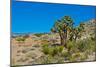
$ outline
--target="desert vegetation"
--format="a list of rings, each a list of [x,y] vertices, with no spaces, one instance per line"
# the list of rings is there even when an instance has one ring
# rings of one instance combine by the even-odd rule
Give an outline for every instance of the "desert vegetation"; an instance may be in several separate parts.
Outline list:
[[[50,28],[51,32],[49,33],[35,33],[24,36],[17,36],[11,39],[12,52],[11,55],[12,55],[11,60],[12,66],[21,65],[29,65],[40,64],[44,64],[61,63],[75,62],[90,61],[95,61],[96,43],[96,37],[95,30],[96,32],[95,26],[96,22],[95,19],[90,20],[86,22],[79,22],[81,23],[77,26],[73,25],[75,24],[73,20],[70,16],[65,16],[55,22],[51,29]],[[19,45],[20,43],[20,47]]]

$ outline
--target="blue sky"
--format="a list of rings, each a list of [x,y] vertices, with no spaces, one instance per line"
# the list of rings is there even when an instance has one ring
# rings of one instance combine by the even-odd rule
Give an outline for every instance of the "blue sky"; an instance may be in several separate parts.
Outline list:
[[[12,10],[12,24],[11,22],[12,26],[12,29],[11,29],[13,33],[27,33],[32,32],[30,33],[35,33],[50,32],[51,27],[52,27],[56,20],[61,18],[66,15],[67,16],[71,16],[71,17],[74,21],[75,25],[77,25],[81,22],[87,21],[91,19],[95,19],[96,17],[96,7],[94,6],[89,6],[75,5],[69,4],[71,5],[67,4],[52,4],[48,3],[32,2],[21,2],[13,0],[12,3],[12,7],[10,8],[12,8],[11,12]]]

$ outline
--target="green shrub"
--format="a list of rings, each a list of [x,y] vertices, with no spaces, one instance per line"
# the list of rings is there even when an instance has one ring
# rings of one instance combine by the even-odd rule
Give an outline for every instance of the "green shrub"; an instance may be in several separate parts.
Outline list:
[[[36,48],[41,46],[38,44],[33,44],[32,48],[33,47],[37,47]]]
[[[41,60],[38,61],[42,64],[54,63],[53,62],[53,57],[49,55],[42,57]]]
[[[79,57],[80,57],[80,53],[75,53],[69,58],[70,62],[74,62],[80,60]]]
[[[55,47],[50,47],[50,55],[54,56],[57,55],[61,54],[64,48],[63,46],[53,46]]]
[[[87,44],[85,42],[81,41],[78,43],[78,47],[79,51],[83,52],[87,47],[86,48]]]
[[[55,47],[49,47],[48,50],[48,54],[51,56],[56,56],[54,55],[58,54],[58,48],[57,47],[53,48]]]
[[[60,57],[58,57],[57,62],[58,63],[64,63],[64,58]]]
[[[90,40],[89,42],[88,49],[92,51],[93,52],[97,51],[96,50],[96,41]]]
[[[21,37],[17,37],[16,40],[16,41],[23,42],[25,41],[25,38]]]
[[[81,56],[80,53],[77,53],[73,54],[73,57],[77,58]]]
[[[48,50],[50,50],[48,46],[45,46],[41,49],[43,49],[42,52],[47,55],[47,53],[48,55],[50,51]]]
[[[58,49],[61,54],[62,50],[63,52],[64,46],[59,46],[58,48],[60,49]]]
[[[41,47],[43,47],[42,50],[43,48],[43,53],[47,55],[48,54],[52,56],[58,55],[58,54],[62,52],[64,47],[62,46],[50,46],[46,44],[45,44]]]
[[[43,44],[42,47],[48,47],[50,45],[46,44]]]
[[[41,33],[37,33],[39,34],[34,34],[35,36],[40,37],[44,34]]]
[[[66,51],[63,51],[61,54],[62,57],[68,57],[69,55],[70,54]]]
[[[63,63],[64,59],[62,57],[56,56],[54,56],[48,55],[44,57],[40,60],[42,64],[46,64],[55,63]]]
[[[75,43],[73,41],[69,41],[68,40],[67,45],[68,50],[70,50],[73,46]]]
[[[52,55],[53,56],[58,54],[59,50],[59,48],[57,47],[53,47],[52,50],[53,50]]]
[[[88,58],[88,54],[86,53],[82,53],[80,57],[80,59],[81,61],[87,59]]]
[[[95,41],[94,41],[90,39],[85,39],[87,40],[82,40],[77,43],[77,49],[79,49],[79,51],[84,52],[88,50],[89,51],[95,52],[96,48],[96,46]]]
[[[69,53],[70,51],[71,55],[73,53],[78,52],[77,45],[75,41],[68,41],[67,48]]]
[[[69,60],[69,62],[75,62],[76,60],[76,58],[74,57],[70,57]]]

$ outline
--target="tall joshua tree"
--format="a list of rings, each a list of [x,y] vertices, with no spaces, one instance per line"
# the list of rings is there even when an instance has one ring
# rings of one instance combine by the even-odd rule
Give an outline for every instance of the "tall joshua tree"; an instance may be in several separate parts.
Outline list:
[[[69,16],[64,16],[61,20],[57,20],[54,25],[52,29],[50,30],[55,33],[59,33],[60,38],[61,42],[61,45],[65,46],[66,45],[67,45],[68,36],[68,32],[70,32],[70,31],[73,27],[73,21],[71,17]]]

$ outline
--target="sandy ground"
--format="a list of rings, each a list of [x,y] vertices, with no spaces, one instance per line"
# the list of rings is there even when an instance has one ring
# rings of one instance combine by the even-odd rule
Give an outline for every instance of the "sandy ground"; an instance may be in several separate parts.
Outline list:
[[[44,43],[40,40],[36,40],[35,38],[30,37],[26,39],[25,42],[19,42],[14,39],[16,38],[11,39],[11,61],[12,65],[26,65],[37,64],[36,60],[42,56],[43,56],[43,52],[40,51],[42,50],[40,46]],[[93,54],[88,56],[88,59],[84,60],[87,61],[94,61],[95,59],[95,53],[93,53]]]

